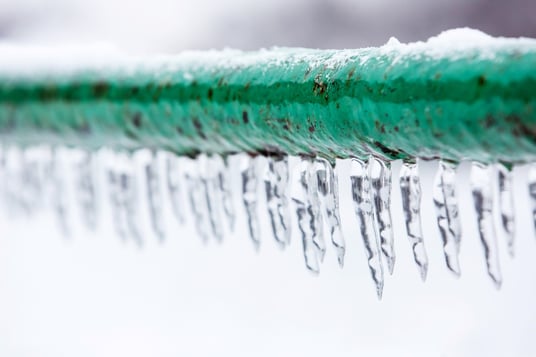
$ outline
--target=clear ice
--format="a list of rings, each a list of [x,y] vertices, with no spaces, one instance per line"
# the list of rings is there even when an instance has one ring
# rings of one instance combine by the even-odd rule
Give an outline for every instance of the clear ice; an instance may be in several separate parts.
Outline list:
[[[490,179],[494,177],[493,166],[479,163],[473,161],[471,171],[471,184],[479,231],[480,237],[484,251],[488,274],[494,282],[496,288],[500,288],[502,282],[494,224],[493,217],[493,187]]]
[[[312,181],[314,177],[311,173],[311,160],[307,158],[303,158],[298,165],[296,173],[293,177],[293,184],[292,199],[295,204],[299,230],[301,234],[304,255],[306,267],[309,271],[315,274],[319,274],[319,256],[320,252],[315,244],[315,238],[318,234],[318,226],[317,219],[313,205],[312,197],[310,196]]]
[[[205,186],[199,172],[199,168],[195,160],[188,158],[182,158],[180,162],[182,167],[184,167],[184,175],[186,183],[188,195],[188,199],[193,217],[195,228],[198,234],[205,243],[209,241],[211,235],[209,230],[211,226],[206,199],[206,191]]]
[[[247,155],[242,155],[241,160],[240,167],[242,182],[242,198],[246,214],[248,228],[250,237],[256,249],[260,248],[260,230],[258,218],[257,205],[258,196],[257,191],[259,182],[258,173],[258,164],[259,156],[253,157]]]
[[[393,273],[396,258],[395,253],[391,219],[390,206],[391,172],[389,164],[371,156],[368,161],[368,170],[370,177],[370,181],[376,226],[380,239],[380,245],[382,253],[385,258],[390,275]]]
[[[456,165],[440,159],[438,171],[435,178],[433,186],[433,199],[436,209],[437,219],[437,223],[443,243],[443,247],[447,268],[457,276],[461,274],[459,263],[459,253],[461,237],[461,230],[460,221],[458,215],[458,202],[456,196],[455,182],[456,172]]]
[[[351,159],[350,164],[350,174],[352,197],[362,239],[364,243],[368,264],[372,278],[375,284],[378,298],[381,299],[383,291],[384,282],[384,278],[379,241],[374,224],[374,217],[373,204],[371,198],[371,189],[370,180],[366,164],[360,160],[356,159]]]
[[[223,167],[220,156],[207,156],[203,154],[198,156],[197,160],[200,167],[201,179],[204,186],[205,197],[209,220],[213,235],[220,243],[223,239],[223,230],[220,213],[221,211],[221,204],[220,177]]]
[[[317,184],[321,205],[324,211],[326,220],[331,237],[332,244],[335,248],[339,265],[342,267],[344,265],[345,243],[341,228],[341,222],[339,208],[338,185],[338,179],[335,174],[333,166],[326,160],[321,158],[317,158],[314,163],[314,173],[316,177]]]
[[[112,207],[115,228],[118,235],[123,239],[132,238],[139,246],[143,243],[140,229],[138,223],[139,222],[138,213],[139,204],[136,179],[135,164],[132,158],[127,154],[118,154],[114,156],[113,167],[108,169],[108,180],[110,195],[110,200]]]
[[[511,257],[513,257],[515,253],[515,227],[514,208],[513,195],[512,176],[512,172],[503,165],[498,163],[496,166],[498,174],[499,198],[499,206],[501,218],[501,224],[506,235],[508,250]]]
[[[532,216],[534,228],[536,229],[536,163],[532,163],[529,168],[528,179],[528,183],[529,195],[531,203],[532,209]]]
[[[229,157],[221,158],[220,156],[216,156],[216,159],[218,162],[219,169],[217,177],[219,189],[221,196],[223,208],[228,221],[230,230],[234,232],[235,220],[235,211],[231,189],[230,184],[231,179],[230,176],[231,173],[229,163]]]
[[[68,223],[68,217],[65,187],[65,183],[63,181],[62,167],[58,158],[58,154],[56,150],[52,148],[51,152],[50,161],[46,170],[48,174],[50,186],[50,197],[54,211],[55,211],[57,221],[59,225],[60,229],[64,236],[70,236],[70,229]]]
[[[291,236],[290,221],[290,212],[288,202],[289,172],[288,161],[287,156],[275,157],[267,156],[267,168],[264,181],[266,194],[267,207],[271,225],[274,237],[277,243],[283,248],[289,245]]]
[[[185,222],[184,208],[183,206],[181,192],[181,175],[180,175],[178,163],[180,159],[173,154],[169,153],[166,158],[166,179],[168,194],[170,200],[173,213],[175,217],[179,223],[184,224]]]
[[[80,207],[81,217],[87,229],[95,232],[97,224],[97,203],[95,179],[95,156],[90,152],[83,152],[76,165],[76,190],[78,203]]]
[[[423,239],[420,211],[421,197],[421,189],[417,163],[413,163],[403,162],[400,172],[400,185],[402,200],[403,211],[405,220],[406,231],[413,251],[414,260],[419,270],[422,280],[425,281],[426,279],[428,264],[428,259]]]
[[[152,229],[153,231],[160,241],[165,240],[165,231],[163,219],[163,199],[161,191],[159,172],[159,157],[157,153],[152,153],[152,155],[145,167],[145,171],[147,190],[146,190]]]

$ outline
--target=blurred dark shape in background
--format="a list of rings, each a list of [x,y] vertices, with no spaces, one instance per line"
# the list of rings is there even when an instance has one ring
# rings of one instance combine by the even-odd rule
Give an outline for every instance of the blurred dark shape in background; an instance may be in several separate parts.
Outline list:
[[[524,37],[536,37],[536,0],[475,0],[471,1],[455,0],[407,0],[403,1],[375,0],[354,1],[350,0],[297,0],[293,1],[277,0],[260,1],[238,0],[194,0],[183,1],[161,0],[92,0],[0,0],[0,39],[8,42],[43,43],[66,43],[110,42],[132,52],[175,52],[185,49],[201,49],[231,47],[245,49],[276,46],[292,46],[322,48],[353,48],[382,45],[393,35],[403,42],[422,40],[448,29],[458,27],[473,27],[495,36]]]

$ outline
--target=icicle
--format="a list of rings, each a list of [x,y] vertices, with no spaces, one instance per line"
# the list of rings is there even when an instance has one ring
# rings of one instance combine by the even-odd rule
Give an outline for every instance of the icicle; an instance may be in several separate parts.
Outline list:
[[[277,157],[267,157],[268,163],[265,178],[265,187],[268,212],[275,240],[283,248],[289,245],[291,236],[290,223],[290,215],[287,198],[287,191],[289,183],[288,160],[287,156]]]
[[[137,190],[135,166],[130,156],[127,154],[118,153],[113,155],[113,167],[108,168],[108,179],[113,218],[116,232],[121,238],[125,239],[130,237],[139,245],[143,244],[141,233],[138,223],[138,209],[139,203]]]
[[[221,242],[223,239],[223,231],[220,212],[221,212],[221,192],[219,188],[219,177],[222,170],[221,160],[219,161],[214,157],[208,157],[205,155],[200,155],[198,158],[198,164],[200,167],[201,177],[204,187],[206,205],[213,234],[216,239]]]
[[[528,176],[528,182],[529,194],[531,202],[532,208],[532,213],[533,223],[536,230],[536,163],[534,163],[530,165]]]
[[[68,223],[68,218],[65,185],[63,181],[61,169],[57,151],[52,149],[48,168],[49,172],[50,188],[50,196],[55,214],[61,231],[64,236],[70,236],[70,231]]]
[[[379,233],[381,250],[386,260],[389,273],[393,273],[396,256],[395,257],[394,243],[391,220],[390,204],[391,173],[390,164],[382,161],[371,156],[368,161],[368,170],[370,177],[371,189],[375,215],[376,227]]]
[[[133,167],[128,173],[126,172],[122,172],[119,177],[120,194],[122,198],[121,202],[123,205],[126,215],[126,220],[128,231],[130,236],[137,244],[141,246],[143,242],[139,225],[138,211],[139,205],[138,193],[137,191],[136,174]],[[128,158],[128,165],[133,166],[130,158]]]
[[[484,250],[488,274],[494,282],[496,287],[500,288],[502,282],[495,231],[492,212],[493,204],[493,187],[491,183],[491,178],[494,177],[493,166],[473,162],[471,172],[471,181],[472,191],[478,222],[480,237]]]
[[[198,234],[205,243],[209,241],[210,235],[209,231],[211,224],[208,216],[208,212],[205,186],[199,174],[199,168],[197,164],[194,160],[187,158],[183,158],[180,165],[185,167],[184,173],[187,186],[188,198],[193,216],[196,230]]]
[[[370,181],[365,163],[357,159],[351,159],[350,164],[350,176],[353,202],[356,215],[358,219],[358,224],[365,248],[369,268],[376,287],[376,291],[379,299],[382,297],[384,282],[384,277],[379,242],[376,231],[374,227],[373,205],[371,200]]]
[[[314,173],[314,165],[311,160],[309,170],[309,179],[308,192],[310,205],[311,209],[311,213],[313,217],[313,242],[317,252],[320,262],[323,262],[325,256],[326,248],[326,244],[324,238],[324,231],[323,220],[322,215],[320,209],[320,200],[318,191],[319,187],[317,177]]]
[[[163,219],[163,200],[160,186],[158,154],[153,152],[149,161],[145,166],[146,185],[147,200],[148,202],[151,224],[153,231],[160,241],[165,240],[165,231]]]
[[[439,161],[439,167],[434,181],[433,198],[436,209],[438,226],[442,239],[445,258],[447,266],[456,276],[460,276],[461,273],[459,265],[459,254],[461,235],[461,229],[458,214],[458,203],[456,197],[455,187],[456,165],[443,161]]]
[[[243,154],[240,168],[242,180],[242,196],[245,209],[250,237],[252,240],[256,249],[258,249],[260,245],[260,232],[257,209],[257,189],[258,185],[257,158],[253,158]]]
[[[34,153],[32,149],[27,149],[21,152],[20,161],[20,171],[17,184],[19,188],[17,193],[19,204],[25,214],[30,215],[34,214],[41,206],[43,197],[43,189],[46,185],[47,180],[52,178],[48,176],[44,177],[40,176],[42,163],[39,157],[34,157],[32,154]],[[67,232],[62,229],[63,233]],[[64,226],[61,223],[60,226]]]
[[[107,172],[107,176],[109,195],[112,213],[113,223],[116,233],[121,239],[126,240],[128,236],[127,232],[126,223],[126,214],[122,200],[123,200],[121,191],[120,182],[120,174],[113,169],[109,169]]]
[[[417,164],[404,162],[401,168],[400,175],[400,185],[403,209],[407,234],[413,251],[414,261],[419,269],[422,281],[426,280],[428,264],[428,259],[423,239],[420,214],[421,190]]]
[[[314,242],[314,238],[317,234],[316,218],[313,209],[311,200],[310,189],[312,175],[311,174],[311,163],[309,159],[302,159],[297,168],[297,174],[292,177],[298,181],[293,184],[292,200],[295,202],[299,229],[301,233],[305,263],[308,270],[315,274],[319,274],[319,252]]]
[[[87,228],[92,231],[95,231],[96,227],[97,214],[96,201],[96,193],[94,175],[94,157],[92,153],[88,152],[84,152],[79,160],[76,164],[76,189],[78,201],[81,209],[82,220]]]
[[[181,194],[181,183],[179,170],[178,165],[178,158],[173,154],[169,153],[166,158],[166,179],[169,197],[170,199],[173,213],[179,223],[184,224],[185,222],[184,214],[183,210]]]
[[[499,187],[499,205],[501,217],[501,221],[504,231],[506,234],[508,249],[510,256],[513,257],[515,252],[515,232],[514,209],[513,196],[512,175],[511,171],[501,164],[497,164],[498,179]]]
[[[223,209],[227,218],[229,225],[230,230],[234,232],[235,218],[235,212],[230,185],[230,170],[229,166],[228,157],[224,159],[218,156],[219,160],[223,161],[223,165],[218,175],[219,189],[221,193]]]
[[[331,238],[332,243],[336,250],[337,258],[340,266],[344,266],[345,243],[341,228],[338,195],[338,181],[332,166],[327,160],[321,158],[315,159],[314,171],[317,179],[319,196],[323,207]]]

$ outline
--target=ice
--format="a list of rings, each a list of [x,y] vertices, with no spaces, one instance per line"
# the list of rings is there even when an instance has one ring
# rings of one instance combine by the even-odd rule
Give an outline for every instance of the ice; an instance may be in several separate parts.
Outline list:
[[[286,156],[274,157],[269,156],[267,159],[267,168],[265,176],[265,187],[268,212],[274,237],[277,243],[283,248],[289,245],[291,236],[290,215],[288,200],[289,174],[288,159]]]
[[[139,207],[138,192],[135,168],[135,164],[130,154],[122,153],[114,155],[113,166],[108,169],[108,179],[110,195],[110,200],[112,207],[115,228],[118,235],[124,239],[131,238],[139,245],[143,244],[139,223],[138,212]]]
[[[76,190],[77,200],[80,206],[81,220],[90,231],[95,231],[97,227],[97,202],[95,178],[96,171],[95,164],[95,157],[93,153],[84,151],[79,159],[75,164],[76,170]]]
[[[67,207],[66,188],[63,178],[63,168],[58,157],[58,152],[54,149],[52,149],[49,163],[47,169],[49,179],[50,197],[54,212],[55,212],[56,218],[61,231],[64,236],[70,236],[70,229],[68,221],[69,211]]]
[[[368,175],[367,165],[363,161],[356,159],[351,159],[350,164],[350,175],[352,194],[355,212],[358,219],[358,225],[364,245],[367,259],[372,278],[375,284],[378,298],[381,299],[383,291],[384,281],[384,274],[382,265],[379,241],[374,225],[374,219],[373,204],[371,200],[371,192],[370,179]]]
[[[217,156],[218,160],[223,162],[219,164],[221,168],[218,174],[218,183],[221,194],[223,209],[227,218],[229,225],[230,230],[234,231],[235,222],[236,218],[235,215],[235,211],[230,184],[231,180],[230,176],[231,174],[231,170],[229,164],[229,157],[222,158],[219,156]]]
[[[338,183],[338,179],[335,174],[333,166],[326,160],[321,158],[317,158],[314,163],[314,173],[316,176],[318,191],[322,208],[323,208],[326,220],[331,237],[332,244],[335,248],[339,264],[341,267],[344,265],[345,243],[341,228],[341,222],[339,210]]]
[[[417,163],[403,162],[400,172],[400,186],[402,199],[402,203],[406,229],[407,233],[413,252],[414,260],[419,270],[422,280],[425,281],[426,279],[428,264],[428,259],[424,244],[421,223],[420,207],[421,201],[421,189]]]
[[[183,203],[181,192],[181,177],[178,164],[179,160],[174,154],[168,153],[166,157],[166,180],[169,198],[171,203],[172,211],[175,217],[179,223],[183,224],[185,223],[185,219]]]
[[[304,255],[306,267],[309,271],[315,274],[319,273],[319,252],[318,248],[315,244],[315,237],[318,234],[317,217],[313,208],[312,198],[310,194],[313,182],[314,175],[311,175],[311,159],[307,158],[302,158],[299,163],[293,176],[292,189],[292,199],[295,204],[299,229],[301,234]]]
[[[492,165],[485,165],[477,162],[473,162],[471,172],[471,185],[475,208],[477,215],[478,225],[481,241],[483,246],[488,274],[494,282],[496,288],[500,288],[502,282],[495,231],[492,208],[493,208],[493,187],[490,180],[495,177]]]
[[[382,253],[385,258],[390,275],[393,273],[396,256],[395,257],[394,242],[391,220],[390,205],[391,173],[390,164],[371,156],[368,161],[368,170],[370,177],[370,181],[376,226],[375,226],[378,231],[380,239],[380,245]]]
[[[240,165],[240,170],[242,181],[242,198],[246,215],[248,228],[250,237],[256,249],[260,248],[260,230],[258,218],[257,205],[258,196],[257,191],[259,182],[258,173],[258,163],[259,157],[252,157],[245,154],[240,157],[241,160]]]
[[[497,164],[496,166],[498,174],[499,198],[499,206],[502,226],[506,236],[509,254],[512,258],[515,253],[515,228],[514,207],[513,196],[512,175],[511,171],[501,164]]]
[[[149,205],[149,212],[153,231],[160,241],[165,240],[165,231],[163,219],[163,199],[161,191],[160,179],[159,175],[160,171],[159,162],[159,155],[155,152],[153,152],[149,161],[145,166],[146,188],[148,207]]]
[[[310,204],[310,209],[312,217],[312,222],[313,242],[320,262],[323,262],[326,251],[326,245],[324,237],[324,230],[323,219],[320,208],[319,186],[317,176],[314,170],[314,162],[310,160],[309,166],[308,200]]]
[[[221,219],[221,205],[220,176],[223,166],[219,156],[207,156],[203,154],[197,157],[197,159],[202,180],[204,187],[206,206],[213,235],[220,243],[223,239],[223,229]]]
[[[211,235],[209,230],[211,226],[208,210],[206,196],[206,189],[202,179],[199,173],[199,168],[196,161],[185,157],[180,160],[180,166],[184,168],[184,174],[189,201],[195,227],[198,234],[205,243],[209,241]]]
[[[460,221],[458,215],[458,204],[455,187],[456,165],[442,160],[440,160],[437,174],[434,181],[433,194],[433,198],[436,209],[437,218],[437,222],[443,244],[443,248],[446,262],[448,269],[458,276],[461,274],[459,263],[459,254],[461,235],[461,230]]]
[[[536,229],[536,163],[534,163],[529,166],[528,181],[529,195],[532,207],[532,216],[534,228]]]

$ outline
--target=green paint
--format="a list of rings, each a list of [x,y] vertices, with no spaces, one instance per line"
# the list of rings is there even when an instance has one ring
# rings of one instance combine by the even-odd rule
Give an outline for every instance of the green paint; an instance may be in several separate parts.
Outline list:
[[[95,149],[104,146],[128,150],[143,148],[166,149],[180,154],[252,152],[318,155],[328,158],[365,157],[370,153],[389,158],[442,158],[456,161],[468,159],[486,162],[499,161],[510,163],[534,161],[536,157],[536,46],[518,45],[514,41],[495,48],[492,57],[488,51],[472,49],[441,55],[426,51],[418,52],[390,51],[380,48],[346,51],[320,51],[297,49],[281,49],[270,52],[222,54],[218,60],[212,52],[196,59],[172,58],[156,62],[143,62],[125,69],[118,65],[99,70],[88,68],[50,76],[43,71],[32,76],[0,75],[0,139],[3,143],[20,145],[53,144]]]

